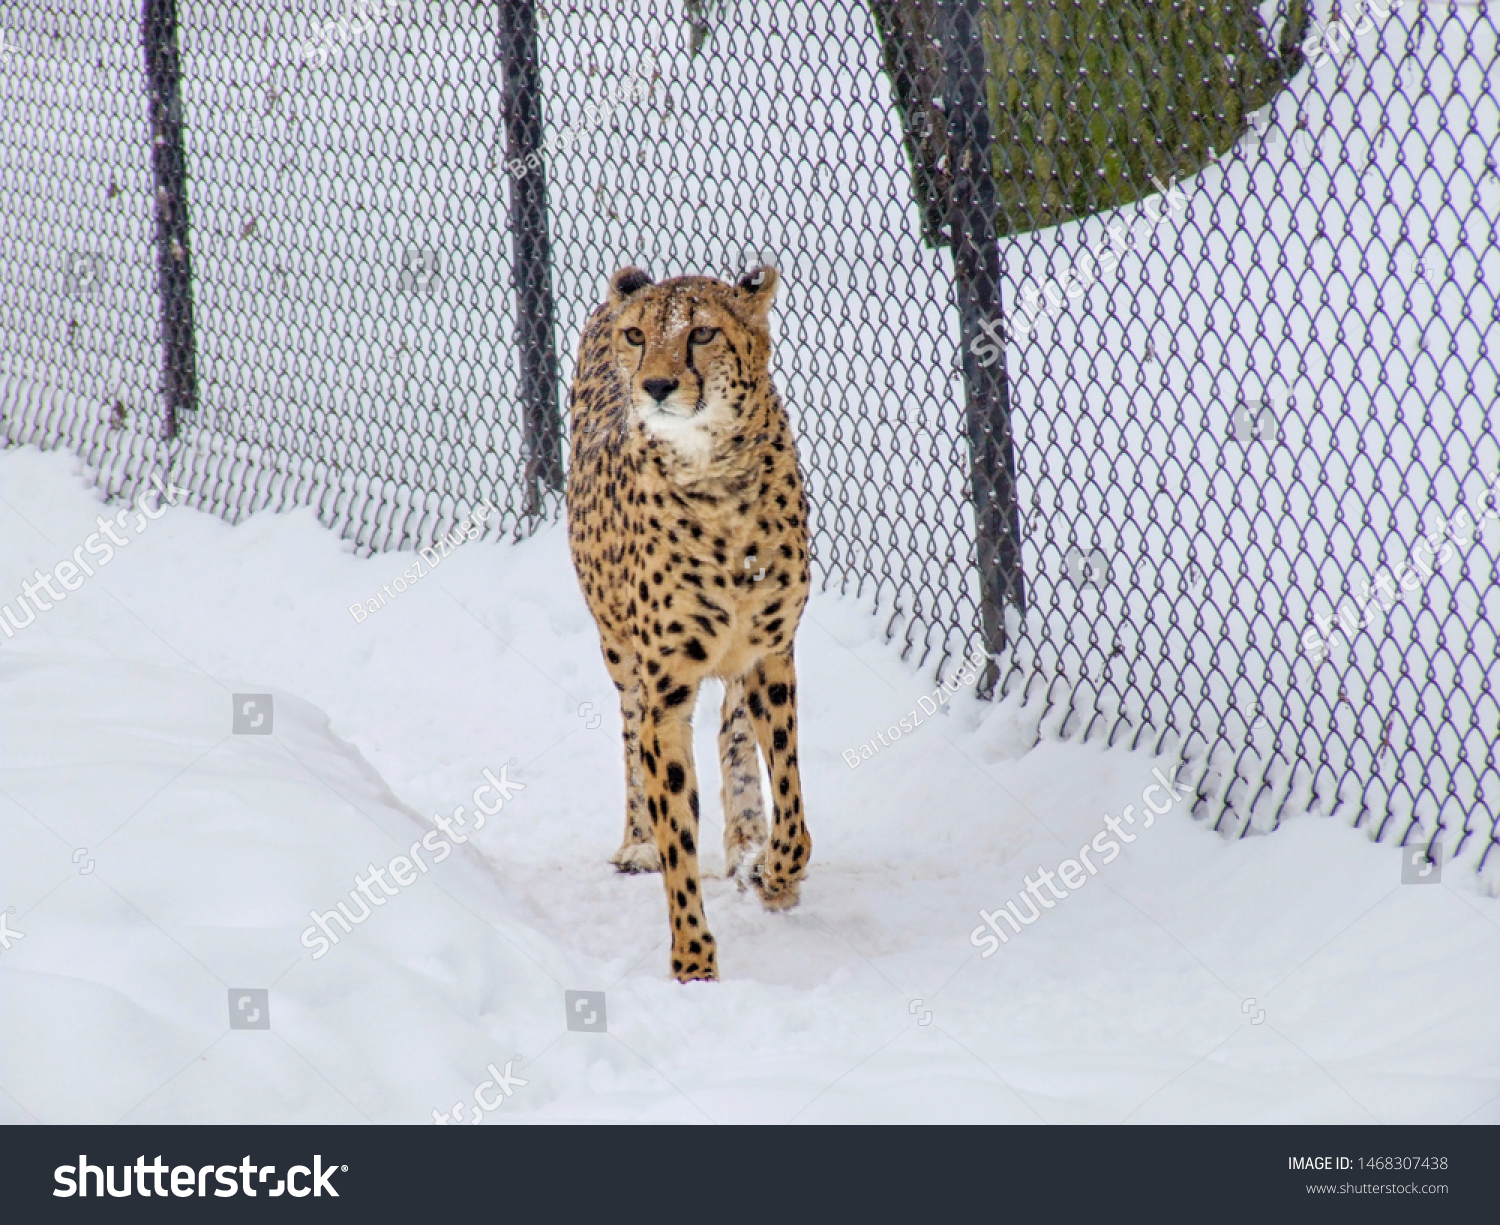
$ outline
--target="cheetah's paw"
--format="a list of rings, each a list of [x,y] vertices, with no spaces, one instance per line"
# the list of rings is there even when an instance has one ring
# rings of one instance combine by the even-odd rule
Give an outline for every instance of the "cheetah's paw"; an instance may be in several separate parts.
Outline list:
[[[660,857],[656,848],[652,843],[624,843],[609,860],[622,873],[633,874],[658,872],[661,868]]]
[[[711,963],[705,965],[694,963],[691,969],[678,970],[674,968],[673,975],[674,980],[680,983],[685,983],[702,981],[707,982],[717,981],[719,977],[716,966]]]
[[[795,878],[778,882],[772,878],[765,862],[766,851],[764,846],[746,874],[767,910],[785,910],[795,907],[800,899],[800,879]]]
[[[748,840],[725,848],[724,878],[736,880],[740,892],[745,890],[751,885],[751,874],[755,866],[759,861],[765,846],[763,841]]]

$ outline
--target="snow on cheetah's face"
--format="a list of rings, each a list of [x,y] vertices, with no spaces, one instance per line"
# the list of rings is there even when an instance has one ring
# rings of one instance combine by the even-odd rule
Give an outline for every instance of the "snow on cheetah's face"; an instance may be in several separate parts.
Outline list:
[[[613,354],[621,379],[629,390],[629,417],[689,462],[705,462],[717,438],[736,429],[749,390],[766,379],[771,348],[767,317],[779,281],[775,270],[767,266],[746,274],[735,286],[702,276],[677,278],[656,285],[638,268],[624,268],[611,277],[610,300],[617,310],[612,339]]]

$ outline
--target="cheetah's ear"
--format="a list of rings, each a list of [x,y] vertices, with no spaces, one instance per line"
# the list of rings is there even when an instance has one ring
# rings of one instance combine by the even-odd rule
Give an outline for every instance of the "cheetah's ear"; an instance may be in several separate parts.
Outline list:
[[[773,302],[779,283],[779,274],[772,264],[764,264],[748,270],[740,277],[736,284],[739,297],[762,319],[766,317]]]
[[[634,266],[628,266],[617,271],[610,280],[609,298],[612,305],[618,306],[644,287],[654,284],[652,278],[643,270]]]

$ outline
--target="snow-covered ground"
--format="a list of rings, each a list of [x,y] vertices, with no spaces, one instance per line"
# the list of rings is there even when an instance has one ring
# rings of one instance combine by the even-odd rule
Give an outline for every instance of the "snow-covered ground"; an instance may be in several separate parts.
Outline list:
[[[519,545],[468,544],[362,622],[350,613],[413,564],[411,553],[357,557],[306,510],[254,516],[234,528],[197,510],[172,508],[137,531],[108,563],[0,648],[0,976],[0,1121],[424,1121],[499,1100],[484,1122],[585,1120],[781,1121],[1500,1121],[1500,908],[1464,863],[1448,865],[1436,885],[1400,885],[1401,853],[1334,818],[1294,815],[1275,834],[1226,841],[1189,819],[1186,799],[1143,828],[1140,797],[1169,759],[1037,737],[1034,711],[960,695],[914,731],[851,770],[843,756],[903,717],[932,686],[855,602],[817,595],[799,634],[804,782],[816,852],[800,908],[773,916],[721,878],[705,885],[724,981],[685,987],[670,982],[660,878],[617,876],[605,861],[619,841],[623,802],[614,698],[557,526]],[[83,544],[104,509],[76,457],[23,448],[0,452],[0,599]],[[394,893],[320,958],[300,940],[312,910],[329,912],[371,865],[383,867],[469,799],[488,771],[525,784],[468,842]],[[1136,840],[988,958],[971,940],[979,914],[1021,897],[1025,875],[1056,869],[1133,805]],[[707,864],[718,860],[717,777],[708,715],[698,741]],[[233,694],[272,694],[270,736],[232,731]],[[569,1030],[565,991],[605,992],[605,1032]],[[270,1028],[231,1028],[232,999],[258,990],[238,1013]]]

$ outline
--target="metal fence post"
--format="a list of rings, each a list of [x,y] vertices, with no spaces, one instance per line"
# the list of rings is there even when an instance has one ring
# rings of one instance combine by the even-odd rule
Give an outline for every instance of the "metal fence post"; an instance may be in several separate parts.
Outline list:
[[[539,514],[547,491],[564,489],[558,392],[558,369],[554,346],[555,321],[543,151],[543,132],[535,0],[500,0],[500,36],[510,202],[510,227],[513,239],[513,282],[516,298],[517,332],[526,468],[526,515]]]
[[[987,87],[987,57],[981,27],[984,0],[941,0],[943,12],[944,101],[948,122],[948,148],[951,185],[949,208],[956,296],[961,321],[960,346],[966,398],[966,425],[971,455],[970,489],[975,518],[981,630],[987,650],[996,655],[1007,645],[1004,604],[1024,610],[1024,588],[1009,387],[1003,344],[994,344],[994,335],[1004,336],[997,237],[997,197],[991,161],[992,136]],[[993,660],[978,683],[981,694],[991,694],[999,672]],[[974,349],[999,348],[999,357],[984,365]]]
[[[162,437],[174,439],[183,415],[197,409],[195,326],[185,158],[182,130],[181,81],[176,0],[143,0],[142,35],[147,81],[155,212],[158,290],[160,301],[165,415]]]

